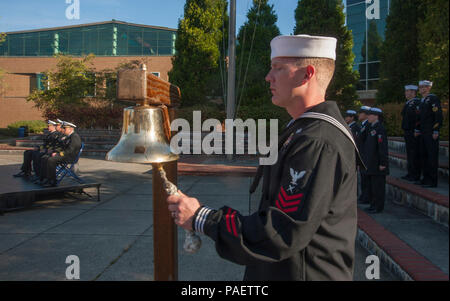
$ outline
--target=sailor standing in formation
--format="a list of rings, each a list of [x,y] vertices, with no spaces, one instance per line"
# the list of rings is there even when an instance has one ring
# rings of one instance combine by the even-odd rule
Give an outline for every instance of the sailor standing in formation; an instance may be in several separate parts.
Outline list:
[[[420,115],[419,122],[415,130],[415,136],[419,138],[420,148],[420,155],[422,163],[423,178],[415,183],[428,187],[437,187],[438,177],[439,140],[439,131],[443,122],[443,115],[440,100],[436,95],[430,93],[432,86],[432,82],[425,80],[419,82],[419,90],[422,97],[420,105]]]
[[[405,88],[405,92],[406,102],[401,113],[402,115],[402,128],[404,132],[405,145],[407,157],[407,174],[401,178],[410,181],[418,181],[420,178],[421,168],[420,166],[419,141],[418,137],[415,137],[414,132],[419,123],[420,113],[420,99],[416,97],[417,93],[418,87],[414,85],[407,85]]]
[[[366,191],[370,207],[366,210],[371,213],[378,213],[383,212],[385,200],[385,189],[386,177],[389,173],[388,144],[386,132],[381,120],[382,116],[382,109],[372,107],[369,112],[368,117],[368,121],[370,125],[367,129],[366,137],[363,144],[361,153],[367,169],[362,171],[366,178]]]
[[[364,145],[367,135],[370,124],[368,120],[368,115],[371,108],[367,106],[362,106],[359,111],[358,119],[361,123],[359,136],[357,141],[358,143],[358,149],[360,150],[361,156],[364,149]],[[360,178],[360,182],[361,192],[357,201],[362,204],[370,204],[368,193],[368,179],[367,175],[362,171],[364,170],[359,169]]]

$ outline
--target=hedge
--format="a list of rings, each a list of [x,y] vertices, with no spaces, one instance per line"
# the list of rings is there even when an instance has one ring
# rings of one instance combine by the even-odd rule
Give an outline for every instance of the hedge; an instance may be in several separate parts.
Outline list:
[[[41,120],[33,120],[31,121],[19,121],[12,123],[7,126],[7,134],[11,136],[17,136],[18,134],[18,129],[21,127],[28,127],[28,133],[43,133],[44,129],[47,128],[47,123]]]

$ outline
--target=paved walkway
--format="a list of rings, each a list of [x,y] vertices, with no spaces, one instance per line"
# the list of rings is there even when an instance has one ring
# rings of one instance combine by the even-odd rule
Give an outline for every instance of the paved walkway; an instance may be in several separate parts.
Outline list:
[[[65,280],[66,256],[77,255],[80,260],[80,280],[153,280],[153,225],[152,190],[150,165],[114,163],[98,159],[82,158],[79,163],[80,174],[89,180],[101,182],[101,203],[76,194],[37,202],[33,208],[6,213],[0,217],[0,280]],[[181,175],[178,179],[179,188],[186,193],[196,197],[209,206],[218,208],[224,205],[231,206],[244,214],[249,213],[249,201],[248,188],[252,179],[247,177],[203,176]],[[203,236],[203,246],[196,255],[186,254],[182,249],[184,231],[180,230],[178,234],[179,240],[179,280],[212,280],[225,281],[242,280],[244,267],[223,260],[217,255],[212,240]],[[365,280],[366,258],[369,254],[366,250],[357,245],[355,267],[355,280]],[[22,160],[22,155],[0,155],[0,165],[19,165]],[[398,280],[382,266],[380,280]],[[231,164],[226,160],[220,160],[216,158],[207,160],[202,163]],[[241,160],[242,165],[253,166],[256,162]],[[254,195],[252,203],[258,198]],[[12,175],[0,175],[7,177]]]

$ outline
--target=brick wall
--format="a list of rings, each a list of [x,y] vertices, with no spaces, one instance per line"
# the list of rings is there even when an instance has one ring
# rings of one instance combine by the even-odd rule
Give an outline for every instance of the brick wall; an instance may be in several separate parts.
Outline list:
[[[0,57],[0,67],[7,72],[4,79],[5,86],[0,97],[0,128],[4,128],[9,124],[16,121],[25,120],[36,120],[43,119],[40,111],[33,107],[33,103],[27,103],[25,99],[30,94],[30,89],[35,83],[34,74],[49,70],[55,70],[58,59],[51,57]],[[143,59],[146,63],[148,72],[158,72],[163,80],[168,80],[168,73],[172,67],[171,56],[160,56],[156,57],[95,57],[92,62],[93,66],[96,70],[111,69],[122,63],[133,60],[139,60]]]

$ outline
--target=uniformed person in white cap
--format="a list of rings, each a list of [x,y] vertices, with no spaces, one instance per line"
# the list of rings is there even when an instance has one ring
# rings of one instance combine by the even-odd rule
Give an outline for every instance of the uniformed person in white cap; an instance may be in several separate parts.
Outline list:
[[[370,206],[367,211],[371,213],[379,213],[383,211],[385,199],[385,189],[386,177],[389,173],[388,144],[386,131],[381,121],[382,113],[381,109],[372,107],[369,112],[368,119],[370,126],[367,130],[367,136],[365,139],[363,147],[362,156],[367,169],[362,172],[366,176],[367,194],[369,200]]]
[[[406,102],[402,110],[402,128],[404,132],[405,145],[407,156],[407,174],[401,178],[410,181],[419,181],[421,172],[419,149],[419,139],[414,135],[414,131],[419,122],[420,112],[420,100],[417,96],[418,87],[414,85],[405,85],[405,94]]]
[[[368,106],[362,106],[359,111],[358,118],[361,124],[360,127],[360,133],[357,141],[358,143],[358,149],[360,150],[360,154],[363,155],[364,149],[363,145],[367,136],[368,128],[370,128],[370,124],[368,121],[368,117],[371,108]],[[360,188],[361,186],[360,192],[361,192],[358,198],[358,202],[362,204],[370,204],[367,188],[368,190],[367,176],[363,173],[361,169],[359,170],[360,176]]]
[[[64,129],[62,126],[64,121],[58,118],[57,118],[55,122],[55,131],[52,138],[52,142],[46,153],[40,156],[39,166],[40,166],[39,172],[36,179],[34,179],[34,183],[41,185],[49,181],[46,178],[46,168],[41,166],[46,166],[47,160],[51,157],[53,153],[58,153],[62,151],[65,147],[65,139],[67,138],[64,133]]]
[[[56,166],[60,163],[70,163],[74,161],[79,153],[81,146],[81,138],[74,130],[75,127],[76,129],[76,125],[72,123],[64,121],[62,125],[66,138],[64,142],[64,149],[59,152],[54,152],[44,163],[43,168],[45,168],[45,172],[44,176],[47,180],[41,184],[45,187],[56,186]]]
[[[334,74],[336,38],[302,35],[275,37],[271,43],[271,69],[265,78],[270,84],[273,104],[284,108],[294,120],[283,132],[279,140],[278,159],[274,165],[259,166],[258,174],[262,173],[263,183],[262,199],[258,211],[246,217],[235,209],[225,206],[217,210],[201,205],[198,200],[184,195],[168,197],[169,211],[173,212],[176,224],[205,234],[215,241],[216,250],[220,256],[230,261],[246,266],[244,280],[353,280],[353,273],[357,225],[356,212],[357,176],[356,172],[357,150],[350,130],[346,124],[335,102],[325,100],[325,91]]]
[[[56,122],[51,120],[47,120],[47,127],[48,131],[43,137],[43,143],[41,146],[37,146],[32,150],[26,150],[24,153],[24,158],[20,173],[14,175],[14,177],[26,177],[31,180],[35,180],[39,174],[40,170],[39,165],[40,167],[40,159],[42,155],[44,155],[51,146],[55,137],[55,133],[56,129],[55,128]],[[31,178],[32,165],[36,176]]]
[[[419,137],[421,150],[420,154],[422,165],[423,178],[415,183],[428,187],[437,187],[438,179],[439,141],[439,132],[443,122],[443,115],[440,100],[436,95],[430,93],[433,83],[427,80],[419,81],[419,90],[422,97],[420,107],[420,119],[415,131],[416,137]]]

